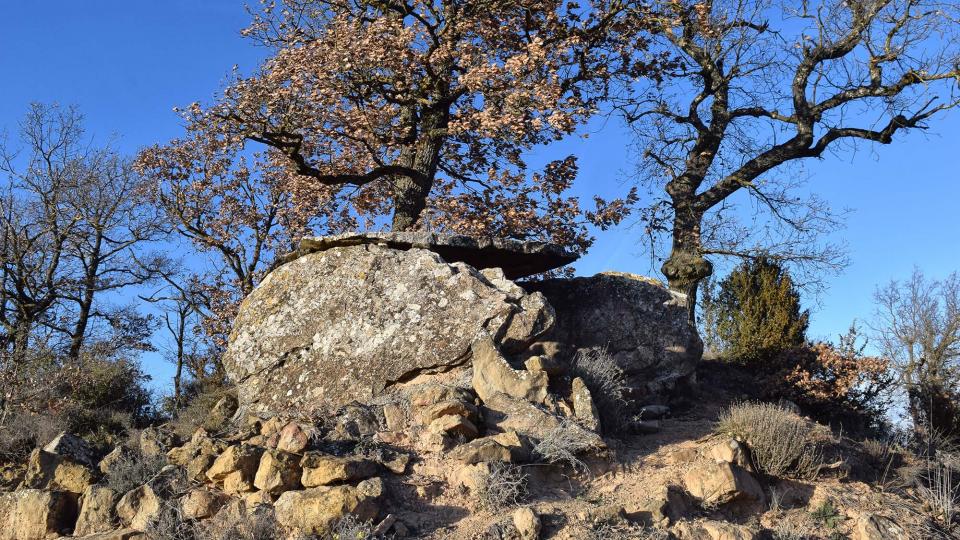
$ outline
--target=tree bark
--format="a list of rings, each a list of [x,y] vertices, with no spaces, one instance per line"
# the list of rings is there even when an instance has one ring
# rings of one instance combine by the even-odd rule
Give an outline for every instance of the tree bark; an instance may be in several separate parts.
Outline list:
[[[419,128],[419,140],[415,147],[400,158],[403,165],[420,173],[419,177],[401,176],[395,180],[395,202],[392,231],[410,231],[416,228],[431,190],[438,166],[440,153],[447,126],[449,113],[447,109],[437,110],[427,109],[423,114]]]
[[[668,280],[670,289],[687,294],[688,317],[691,322],[696,323],[696,310],[698,283],[711,275],[713,270],[712,264],[703,257],[701,241],[701,224],[704,213],[698,209],[695,191],[690,185],[671,182],[667,189],[673,200],[674,218],[671,253],[660,269]]]

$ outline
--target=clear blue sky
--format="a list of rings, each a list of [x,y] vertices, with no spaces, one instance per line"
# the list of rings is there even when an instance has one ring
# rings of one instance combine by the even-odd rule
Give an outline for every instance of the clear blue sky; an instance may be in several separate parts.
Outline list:
[[[114,134],[120,137],[121,148],[132,153],[144,145],[166,140],[181,133],[180,122],[171,107],[209,99],[236,63],[244,70],[255,66],[264,53],[238,35],[248,20],[242,1],[220,0],[70,0],[6,0],[0,27],[0,128],[14,129],[31,101],[77,104],[86,116],[88,130],[104,140]],[[807,163],[812,188],[838,208],[853,208],[847,229],[835,232],[838,239],[846,239],[852,264],[842,275],[830,279],[813,317],[812,337],[833,337],[855,318],[868,319],[873,309],[871,296],[876,284],[908,276],[915,264],[935,278],[960,269],[960,176],[960,111],[934,120],[932,131],[899,136],[892,146],[862,147],[858,153]],[[585,195],[595,192],[608,195],[619,193],[629,167],[624,132],[615,120],[586,140],[538,151],[540,159],[573,152],[580,156],[581,174],[577,190]],[[624,229],[599,233],[596,245],[577,266],[579,273],[587,275],[610,269],[649,274],[655,271],[637,244],[637,233]],[[157,358],[148,357],[144,366],[165,384],[172,369]]]

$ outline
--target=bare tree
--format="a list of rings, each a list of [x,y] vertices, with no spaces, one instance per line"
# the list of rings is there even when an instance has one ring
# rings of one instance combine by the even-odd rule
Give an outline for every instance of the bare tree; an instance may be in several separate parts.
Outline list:
[[[942,280],[930,280],[917,268],[908,280],[892,282],[876,290],[877,320],[875,327],[885,354],[894,361],[908,395],[910,412],[918,428],[931,428],[942,434],[960,436],[960,432],[954,432],[960,425],[960,408],[956,404],[960,396],[960,275],[954,273]]]
[[[796,175],[788,167],[806,158],[817,158],[860,141],[889,144],[900,131],[925,128],[931,117],[958,104],[956,81],[960,78],[957,3],[932,0],[811,0],[777,3],[766,0],[665,0],[654,3],[652,17],[658,21],[652,50],[677,58],[677,66],[654,85],[633,87],[615,102],[637,134],[637,146],[642,156],[641,175],[653,190],[664,190],[667,197],[660,197],[641,215],[652,237],[669,236],[672,248],[661,269],[672,287],[691,296],[691,318],[699,282],[712,273],[711,256],[753,257],[762,255],[802,265],[836,268],[844,263],[842,248],[817,243],[818,234],[836,227],[839,218],[818,198],[798,194]],[[735,194],[744,192],[754,201],[754,218],[739,222]]]
[[[76,190],[81,172],[78,163],[83,159],[85,152],[81,145],[82,129],[76,111],[33,105],[20,127],[21,150],[14,150],[5,143],[0,150],[0,167],[10,178],[3,200],[2,235],[0,306],[0,322],[4,330],[4,352],[8,354],[8,368],[21,362],[30,344],[31,332],[49,315],[73,277],[68,273],[67,248],[70,237],[77,229],[79,217],[69,209],[68,194]]]

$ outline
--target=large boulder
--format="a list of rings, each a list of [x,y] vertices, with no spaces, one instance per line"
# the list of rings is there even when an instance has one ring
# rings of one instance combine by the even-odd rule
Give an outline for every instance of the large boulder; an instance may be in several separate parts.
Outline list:
[[[497,269],[478,270],[464,263],[448,263],[435,252],[415,247],[405,249],[362,243],[307,253],[273,270],[244,301],[236,319],[224,363],[232,379],[238,382],[240,404],[253,413],[295,409],[304,413],[320,409],[335,409],[353,401],[366,402],[389,391],[392,386],[422,374],[446,371],[470,362],[472,342],[484,332],[507,354],[521,351],[553,325],[553,310],[540,293],[528,294]]]
[[[564,344],[570,352],[585,349],[605,349],[614,362],[625,372],[635,400],[652,399],[663,396],[674,388],[679,381],[690,380],[702,355],[703,346],[695,326],[688,321],[687,296],[668,289],[654,279],[627,273],[605,272],[592,276],[567,279],[553,279],[525,284],[527,290],[544,294],[556,313],[556,321],[548,339]]]
[[[42,540],[56,536],[73,528],[77,515],[76,499],[69,494],[57,491],[45,491],[34,489],[23,489],[13,492],[0,494],[0,540]]]

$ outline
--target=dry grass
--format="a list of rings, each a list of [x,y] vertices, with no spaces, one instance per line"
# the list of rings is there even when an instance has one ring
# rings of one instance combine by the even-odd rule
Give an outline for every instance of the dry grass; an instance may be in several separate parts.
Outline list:
[[[823,465],[821,443],[824,438],[817,426],[778,404],[746,402],[731,406],[721,417],[716,427],[717,432],[730,435],[745,442],[750,449],[754,466],[762,473],[776,477],[786,476],[809,480],[817,477]]]
[[[661,529],[632,524],[622,521],[602,521],[594,524],[585,537],[590,540],[668,540],[672,536],[666,531]]]
[[[622,412],[627,402],[627,393],[629,388],[624,372],[609,354],[606,348],[579,349],[572,360],[571,371],[572,375],[583,379],[596,403],[601,419],[601,425],[607,432],[615,432],[629,425],[631,418],[625,418]]]
[[[490,467],[490,472],[481,478],[474,493],[478,508],[493,512],[499,511],[517,505],[527,494],[527,476],[521,467],[513,464],[501,462],[491,462]]]
[[[144,484],[156,476],[167,464],[165,456],[145,456],[137,449],[127,449],[110,469],[104,480],[106,485],[116,493],[122,495]]]
[[[930,508],[933,519],[943,526],[947,530],[952,530],[960,517],[960,471],[948,461],[942,460],[929,460],[917,488],[919,500],[925,506]],[[957,525],[958,532],[960,532],[960,525]]]
[[[546,434],[534,447],[533,452],[536,457],[546,463],[570,466],[575,472],[588,472],[588,467],[577,457],[593,449],[596,441],[593,433],[589,432],[571,420],[562,419],[560,425]]]

